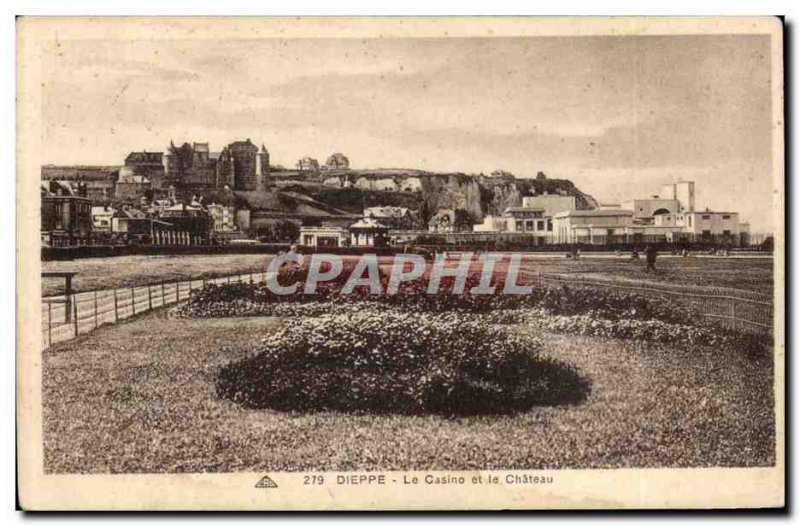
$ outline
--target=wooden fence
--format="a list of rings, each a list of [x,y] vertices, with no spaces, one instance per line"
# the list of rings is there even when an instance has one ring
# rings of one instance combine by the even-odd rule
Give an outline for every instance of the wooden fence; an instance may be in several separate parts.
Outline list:
[[[71,294],[68,301],[65,295],[46,297],[42,299],[42,317],[43,347],[46,348],[55,343],[72,339],[106,324],[113,323],[188,299],[192,291],[201,290],[208,285],[241,282],[255,283],[266,280],[267,272],[259,269],[246,273],[241,273],[212,278],[162,282],[147,285],[83,292]]]
[[[203,290],[207,285],[243,282],[255,283],[267,280],[267,270],[260,269],[249,272],[211,278],[163,282],[140,286],[74,293],[68,299],[63,295],[42,298],[42,322],[43,344],[46,348],[57,342],[69,340],[107,324],[116,322],[188,299],[192,291]],[[645,281],[610,279],[559,274],[535,273],[533,282],[543,286],[566,286],[577,288],[614,290],[654,297],[665,297],[691,305],[704,317],[733,330],[748,332],[771,333],[773,326],[773,299],[771,295],[739,289],[690,286]]]

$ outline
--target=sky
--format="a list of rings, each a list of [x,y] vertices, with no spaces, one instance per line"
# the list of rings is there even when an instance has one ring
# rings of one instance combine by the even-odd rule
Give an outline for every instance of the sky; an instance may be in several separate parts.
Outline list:
[[[303,155],[325,160],[332,152],[344,152],[354,168],[408,168],[475,173],[504,169],[524,178],[543,170],[549,177],[569,179],[604,204],[656,194],[663,183],[694,179],[698,206],[723,211],[739,211],[755,232],[772,230],[771,118],[769,37],[757,35],[692,36],[633,36],[389,39],[317,39],[82,41],[59,41],[43,56],[43,127],[44,163],[120,165],[129,151],[163,151],[170,142],[210,142],[213,152],[233,141],[248,138],[270,150],[272,163],[292,167]]]

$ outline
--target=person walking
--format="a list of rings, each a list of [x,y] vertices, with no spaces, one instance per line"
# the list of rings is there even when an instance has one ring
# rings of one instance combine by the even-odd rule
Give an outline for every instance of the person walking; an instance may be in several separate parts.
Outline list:
[[[646,272],[652,271],[657,272],[655,265],[657,257],[657,250],[652,245],[648,245],[645,250],[646,261],[647,263]]]

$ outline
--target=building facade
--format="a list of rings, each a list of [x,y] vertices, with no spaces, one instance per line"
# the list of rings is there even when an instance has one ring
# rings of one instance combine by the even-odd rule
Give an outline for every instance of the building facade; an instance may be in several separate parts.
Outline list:
[[[334,153],[326,160],[325,167],[328,169],[349,169],[350,163],[349,159],[341,153]]]
[[[318,160],[307,156],[302,158],[296,163],[296,167],[299,171],[304,172],[315,172],[319,171],[319,164]]]
[[[206,208],[212,219],[214,232],[232,232],[237,230],[236,221],[235,207],[218,204],[211,204],[206,206]]]
[[[178,187],[213,187],[216,182],[216,160],[211,156],[208,143],[183,143],[180,147],[176,147],[172,141],[162,158],[165,169],[165,179],[157,187],[166,187],[171,185]]]
[[[632,226],[634,213],[630,210],[577,210],[562,212],[555,215],[552,220],[553,226],[553,243],[560,244],[607,244],[627,242],[628,227]]]
[[[147,180],[160,186],[165,179],[165,173],[164,152],[151,152],[143,151],[141,152],[130,152],[124,162],[124,166],[120,170],[120,175],[118,179],[118,183],[125,183],[137,177],[141,180]]]
[[[304,226],[300,228],[299,243],[304,246],[317,248],[328,247],[339,247],[346,246],[348,241],[348,230],[342,227],[310,226]]]
[[[640,221],[634,211],[625,209],[617,210],[592,210],[563,212],[554,217],[554,243],[572,244],[577,243],[599,245],[609,244],[686,243],[731,246],[741,246],[747,243],[748,239],[742,237],[738,213],[729,212],[697,211],[681,213],[661,213],[653,216],[651,221]]]
[[[379,247],[386,246],[389,242],[389,235],[388,237],[389,228],[385,225],[371,218],[364,218],[349,226],[350,238],[350,245],[357,247]]]
[[[378,206],[374,207],[368,207],[364,209],[364,218],[372,218],[392,229],[399,229],[404,230],[411,229],[413,225],[413,219],[410,210],[404,207],[390,206]]]
[[[90,243],[93,229],[93,221],[91,209],[91,200],[87,197],[86,186],[80,183],[75,183],[68,181],[49,181],[41,187],[41,229],[42,243],[47,246],[67,246],[84,245]]]
[[[209,143],[184,143],[178,148],[172,142],[163,156],[164,178],[153,185],[158,188],[173,186],[187,188],[228,188],[241,191],[263,191],[268,185],[270,166],[269,153],[263,144],[260,149],[248,139],[241,141],[235,141],[227,145],[218,153],[211,152]]]
[[[112,230],[112,219],[115,209],[107,205],[102,206],[91,206],[92,226],[94,232],[103,232],[110,233]]]
[[[85,197],[96,203],[106,203],[113,199],[115,194],[115,186],[118,178],[120,166],[69,166],[43,165],[41,169],[41,177],[43,184],[47,184],[51,181],[63,181],[82,184],[85,188]]]
[[[635,199],[623,203],[621,208],[633,211],[636,220],[646,220],[657,215],[687,213],[695,210],[695,185],[691,180],[671,184],[663,185],[659,194],[643,199]]]
[[[740,244],[740,227],[739,214],[732,212],[719,212],[706,210],[686,213],[684,217],[683,231],[688,234],[688,240],[703,243],[731,245]]]
[[[183,204],[179,204],[164,209],[159,216],[161,220],[172,225],[174,230],[188,233],[188,244],[209,244],[211,233],[213,229],[213,221],[208,212],[201,207]]]
[[[522,207],[540,209],[544,210],[544,216],[551,218],[556,214],[577,209],[575,196],[568,195],[548,194],[534,196],[527,196],[522,198]]]

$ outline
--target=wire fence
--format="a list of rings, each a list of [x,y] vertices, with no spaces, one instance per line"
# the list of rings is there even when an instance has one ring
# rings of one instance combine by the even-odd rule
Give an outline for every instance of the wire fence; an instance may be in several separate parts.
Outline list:
[[[691,286],[635,280],[606,279],[571,275],[535,273],[535,280],[541,285],[560,286],[565,285],[573,288],[602,289],[631,293],[657,298],[667,298],[690,306],[697,310],[698,314],[711,322],[736,331],[768,334],[772,332],[774,319],[772,295],[753,291],[720,287]]]
[[[236,282],[255,283],[267,280],[267,271],[259,269],[251,272],[208,278],[162,282],[146,285],[83,292],[66,295],[43,297],[42,302],[42,335],[43,347],[47,348],[58,342],[70,340],[81,334],[87,333],[103,325],[118,322],[163,307],[176,304],[189,298],[190,294],[212,284],[217,285]]]
[[[241,282],[254,283],[266,281],[268,273],[263,269],[217,277],[155,283],[147,285],[92,291],[42,298],[42,327],[43,347],[47,348],[55,343],[72,339],[106,324],[115,323],[163,307],[176,304],[189,298],[190,294],[207,286]],[[547,273],[534,273],[532,283],[542,286],[565,286],[590,289],[608,289],[655,297],[669,298],[694,307],[700,315],[717,324],[737,331],[763,333],[771,333],[773,326],[773,298],[768,294],[732,288],[689,286],[643,281],[611,279]]]

